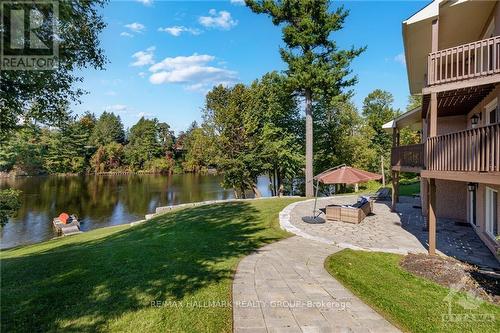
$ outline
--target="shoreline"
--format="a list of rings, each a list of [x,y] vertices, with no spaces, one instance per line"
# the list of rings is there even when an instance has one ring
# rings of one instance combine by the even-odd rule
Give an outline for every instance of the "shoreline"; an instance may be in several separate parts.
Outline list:
[[[78,234],[67,236],[57,236],[43,241],[21,244],[10,247],[2,248],[1,247],[0,252],[15,249],[26,246],[29,246],[73,236],[78,235],[91,231],[110,228],[122,227],[126,226],[131,227],[142,224],[148,221],[153,218],[175,210],[206,205],[223,203],[244,201],[259,200],[282,198],[306,198],[299,196],[283,196],[281,197],[272,196],[268,197],[253,198],[239,199],[234,198],[228,199],[212,200],[193,202],[174,205],[156,207],[154,213],[145,214],[145,219],[120,224],[95,228]]]
[[[42,173],[38,174],[18,174],[10,172],[0,172],[0,179],[13,179],[17,178],[38,177],[65,177],[88,176],[108,176],[131,175],[167,175],[190,174],[215,175],[221,174],[217,172],[183,172],[179,173],[171,172],[163,173],[165,172],[139,171],[109,171],[111,172],[89,173],[66,173],[46,174]]]

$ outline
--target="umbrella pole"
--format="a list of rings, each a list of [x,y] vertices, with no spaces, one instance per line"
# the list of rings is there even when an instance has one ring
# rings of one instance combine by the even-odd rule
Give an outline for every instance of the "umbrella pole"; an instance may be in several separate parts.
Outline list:
[[[315,198],[313,211],[313,215],[316,219],[316,216],[317,218],[316,213],[317,199],[319,187],[319,181],[316,181],[316,185]],[[319,214],[318,215],[319,217]]]

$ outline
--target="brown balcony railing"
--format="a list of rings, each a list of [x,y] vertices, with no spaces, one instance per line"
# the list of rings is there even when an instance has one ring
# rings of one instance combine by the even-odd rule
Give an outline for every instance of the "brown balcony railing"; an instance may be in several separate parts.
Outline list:
[[[500,72],[500,35],[495,37],[434,52],[428,55],[428,84],[429,86],[479,77],[491,75]]]
[[[500,172],[500,124],[495,124],[478,128],[466,130],[449,134],[428,138],[426,144],[426,169],[437,171],[461,171],[484,172]]]
[[[422,169],[424,166],[424,144],[415,144],[413,145],[408,145],[393,147],[391,157],[391,164],[392,166]]]

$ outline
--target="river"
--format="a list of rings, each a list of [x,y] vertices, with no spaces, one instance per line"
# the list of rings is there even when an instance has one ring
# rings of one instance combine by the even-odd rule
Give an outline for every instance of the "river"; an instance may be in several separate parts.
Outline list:
[[[180,174],[167,176],[159,175],[124,175],[102,176],[68,176],[64,177],[54,176],[6,178],[0,179],[0,188],[12,187],[22,191],[22,204],[16,216],[10,219],[9,223],[0,230],[0,248],[7,248],[19,245],[34,243],[50,239],[56,236],[52,227],[51,220],[62,212],[66,212],[77,215],[81,221],[81,230],[86,231],[97,228],[122,224],[143,219],[145,214],[153,212],[156,207],[209,200],[234,198],[232,190],[224,190],[220,185],[223,176],[215,175]],[[258,186],[264,196],[269,196],[267,177],[259,177]]]

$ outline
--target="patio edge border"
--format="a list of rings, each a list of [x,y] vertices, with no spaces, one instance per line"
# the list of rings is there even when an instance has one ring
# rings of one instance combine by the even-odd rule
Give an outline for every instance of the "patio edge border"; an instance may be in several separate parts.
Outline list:
[[[302,230],[295,226],[291,222],[291,214],[293,209],[299,204],[312,201],[315,199],[309,199],[307,200],[301,201],[293,203],[284,208],[279,214],[279,222],[281,229],[301,237],[326,244],[333,245],[337,246],[343,249],[361,250],[371,252],[382,252],[405,255],[412,252],[416,252],[415,249],[397,248],[380,248],[362,247],[349,243],[341,242],[343,243],[337,243],[331,240],[325,238],[312,235]],[[336,198],[347,197],[351,197],[349,196],[336,196]],[[333,197],[325,197],[321,199],[331,198],[335,198]]]

